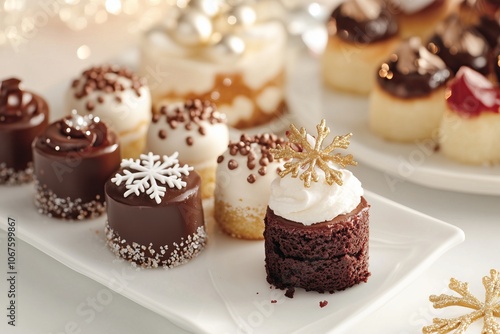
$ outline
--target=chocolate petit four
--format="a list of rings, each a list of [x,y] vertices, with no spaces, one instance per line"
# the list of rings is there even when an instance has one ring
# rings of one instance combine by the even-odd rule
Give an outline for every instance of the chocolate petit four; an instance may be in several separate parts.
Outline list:
[[[74,113],[50,124],[43,133],[38,136],[33,143],[34,173],[36,188],[35,204],[39,212],[51,217],[75,220],[94,218],[105,212],[104,185],[106,181],[119,167],[121,160],[117,135],[103,122],[97,117],[90,114],[82,115]]]
[[[324,120],[317,127],[318,133],[316,139],[305,132],[303,127],[300,131],[292,124],[287,135],[290,141],[302,150],[295,150],[289,144],[270,150],[276,158],[287,159],[283,170],[271,185],[271,193],[265,219],[265,265],[268,282],[278,288],[294,290],[297,286],[308,291],[331,292],[343,290],[362,282],[366,282],[369,276],[369,205],[363,196],[364,192],[360,182],[350,171],[343,168],[347,165],[355,165],[352,155],[331,154],[335,149],[348,147],[351,134],[335,137],[330,145],[324,147],[323,143],[330,132]]]
[[[48,124],[49,112],[49,107],[45,100],[40,96],[34,93],[20,89],[20,80],[15,78],[10,78],[0,82],[0,140],[1,144],[0,153],[0,184],[14,185],[33,181],[33,158],[31,145],[35,137],[41,133]]]
[[[161,106],[158,113],[154,114],[149,129],[147,146],[149,150],[161,155],[169,155],[176,151],[183,157],[183,162],[193,166],[202,179],[202,185],[201,189],[203,198],[208,198],[213,196],[215,185],[215,172],[217,165],[217,159],[227,148],[229,140],[229,131],[226,122],[225,114],[219,112],[213,103],[196,99],[187,101],[183,103],[176,103]]]
[[[405,142],[411,142],[435,137],[445,108],[444,100],[446,83],[452,74],[442,59],[428,51],[421,43],[420,37],[413,37],[403,42],[394,53],[389,56],[387,60],[380,65],[377,75],[377,82],[370,96],[369,107],[369,127],[375,134],[392,141]]]
[[[210,100],[218,106],[219,111],[227,114],[228,124],[238,128],[246,128],[265,123],[283,113],[286,108],[285,93],[285,51],[287,35],[282,23],[267,18],[268,2],[220,0],[216,1],[200,1],[192,0],[188,2],[178,2],[179,6],[174,6],[163,23],[147,32],[142,40],[141,51],[140,73],[147,78],[150,85],[154,103],[154,110],[158,111],[162,104],[198,98],[202,100]]]
[[[205,226],[200,188],[201,179],[191,166],[179,164],[177,151],[169,156],[161,156],[150,153],[141,155],[139,159],[124,159],[118,172],[106,182],[105,188],[107,207],[107,221],[105,229],[108,246],[114,254],[140,267],[149,268],[163,267],[170,268],[186,263],[199,254],[204,248],[207,237]]]
[[[122,158],[136,158],[145,150],[147,130],[151,119],[152,105],[149,89],[144,78],[139,77],[125,67],[104,65],[92,67],[82,72],[80,76],[74,80],[66,95],[66,104],[69,111],[75,109],[82,113],[87,112],[102,119],[119,135]]]
[[[328,39],[327,44],[322,56],[322,72],[325,83],[335,89],[354,93],[367,95],[372,90],[375,80],[373,74],[379,65],[397,46],[400,41],[398,34],[398,24],[384,2],[376,0],[348,0],[335,7],[327,23]]]
[[[260,134],[251,136],[243,134],[238,141],[230,141],[226,151],[217,160],[218,164],[216,172],[216,186],[214,196],[214,215],[215,219],[222,230],[233,237],[245,239],[263,239],[264,223],[264,218],[270,193],[269,187],[272,181],[277,175],[278,170],[283,166],[282,160],[273,158],[269,150],[283,144],[285,140],[273,134]]]
[[[467,164],[480,165],[500,164],[500,88],[496,87],[483,75],[467,67],[462,67],[450,84],[446,96],[446,110],[439,129],[439,148],[443,155],[453,160]]]
[[[467,66],[485,75],[489,74],[489,60],[490,48],[488,43],[484,37],[473,27],[461,21],[458,15],[451,15],[444,21],[438,25],[434,34],[428,41],[426,46],[429,51],[439,56],[452,71],[455,74],[461,66]]]

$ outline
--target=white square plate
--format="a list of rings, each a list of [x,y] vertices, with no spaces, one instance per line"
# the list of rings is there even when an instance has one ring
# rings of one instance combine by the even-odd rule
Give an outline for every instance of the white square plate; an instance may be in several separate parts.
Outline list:
[[[263,242],[238,240],[226,236],[213,224],[211,202],[205,203],[210,242],[199,257],[184,265],[169,270],[159,269],[148,270],[134,268],[127,262],[119,260],[107,249],[103,232],[105,217],[85,222],[67,222],[46,217],[39,214],[33,204],[34,189],[32,185],[17,187],[0,187],[0,228],[6,230],[8,217],[15,218],[17,223],[17,236],[63,264],[163,316],[184,329],[198,333],[297,333],[326,332],[345,329],[386,302],[420,274],[443,253],[464,240],[464,234],[460,229],[390,201],[373,193],[367,192],[366,197],[371,206],[370,231],[370,270],[372,274],[367,282],[341,292],[321,294],[297,289],[293,300],[284,296],[284,291],[272,288],[266,281]],[[326,300],[329,304],[321,309],[319,303]]]

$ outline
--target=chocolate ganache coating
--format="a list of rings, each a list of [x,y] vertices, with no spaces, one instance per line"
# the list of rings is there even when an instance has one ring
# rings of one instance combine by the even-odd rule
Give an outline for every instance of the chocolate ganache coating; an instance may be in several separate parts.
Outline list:
[[[71,115],[63,118],[49,125],[41,135],[37,137],[33,144],[35,175],[38,193],[35,201],[40,211],[51,216],[70,219],[82,219],[100,215],[104,210],[104,185],[108,178],[119,168],[121,160],[117,135],[107,127],[107,125],[98,118],[91,115],[79,116],[75,112]],[[87,212],[81,208],[90,202],[94,208],[88,208]]]
[[[12,78],[1,81],[0,85],[0,142],[2,143],[0,147],[0,184],[13,184],[31,181],[32,171],[32,162],[33,158],[32,154],[31,145],[35,137],[42,132],[48,123],[49,108],[45,100],[38,95],[31,92],[21,90],[20,85],[20,80],[15,78]]]
[[[191,170],[188,175],[183,174],[180,180],[185,182],[185,186],[181,188],[167,186],[161,201],[157,202],[145,192],[124,196],[128,189],[126,182],[117,185],[115,180],[111,179],[106,182],[105,189],[108,219],[106,229],[108,245],[115,254],[122,257],[143,267],[163,267],[170,268],[187,262],[201,252],[206,242],[206,235],[200,187],[201,181],[199,174]],[[124,175],[124,167],[116,173]]]
[[[332,13],[328,23],[328,29],[330,36],[335,34],[341,39],[351,43],[367,44],[388,39],[394,36],[398,33],[398,26],[395,19],[382,1],[372,0],[361,1],[355,0],[349,0],[337,6]]]
[[[401,43],[396,52],[390,55],[388,60],[381,65],[377,74],[377,81],[381,88],[392,95],[401,98],[412,98],[424,96],[430,94],[436,89],[445,85],[448,80],[451,76],[451,72],[441,58],[428,51],[421,43],[420,37],[413,37]]]
[[[436,32],[430,39],[427,45],[428,50],[439,56],[455,74],[461,66],[467,66],[485,75],[489,72],[488,60],[490,47],[485,38],[474,28],[470,26],[466,26],[457,15],[451,15],[442,23],[437,27]]]
[[[496,0],[477,0],[475,6],[478,13],[480,17],[479,22],[476,26],[477,30],[485,37],[489,44],[492,49],[499,43],[500,29],[500,1]]]

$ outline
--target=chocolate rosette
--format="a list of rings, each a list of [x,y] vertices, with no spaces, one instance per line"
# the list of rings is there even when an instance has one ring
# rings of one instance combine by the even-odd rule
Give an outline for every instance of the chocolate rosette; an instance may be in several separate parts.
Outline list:
[[[61,152],[80,151],[88,151],[109,144],[108,131],[107,127],[99,118],[92,115],[81,116],[75,113],[64,118],[59,121],[52,124],[46,129],[42,142],[48,147],[55,151]]]
[[[427,45],[428,50],[439,56],[455,74],[461,66],[467,66],[485,75],[489,73],[488,63],[489,49],[489,45],[485,38],[473,27],[465,25],[457,15],[452,15],[436,28],[436,33],[430,39]]]
[[[21,89],[20,86],[21,81],[16,78],[10,78],[0,82],[0,141],[2,144],[0,152],[0,184],[16,184],[28,182],[32,181],[32,158],[31,143],[36,136],[41,133],[48,123],[48,117],[49,109],[45,100],[41,97],[35,94]]]
[[[433,54],[422,45],[420,38],[416,37],[412,37],[402,43],[394,53],[390,55],[388,60],[381,65],[378,72],[377,80],[381,88],[388,92],[392,95],[401,98],[414,98],[428,95],[438,88],[444,85],[452,75],[450,70],[441,58]]]
[[[345,2],[338,6],[332,13],[328,25],[328,30],[330,35],[336,35],[341,39],[351,43],[367,44],[387,39],[394,36],[398,33],[398,25],[395,19],[382,1],[372,0],[362,1],[354,0]]]

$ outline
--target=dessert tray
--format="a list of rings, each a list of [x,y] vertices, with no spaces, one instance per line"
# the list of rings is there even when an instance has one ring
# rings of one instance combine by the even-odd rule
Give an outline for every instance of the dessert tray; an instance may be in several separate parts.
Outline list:
[[[341,292],[321,294],[297,289],[293,299],[284,296],[284,291],[272,288],[266,281],[263,242],[233,239],[220,232],[213,222],[211,200],[204,203],[207,220],[209,239],[207,247],[199,256],[186,264],[169,270],[161,269],[139,269],[122,260],[117,259],[105,245],[104,225],[105,217],[84,222],[67,222],[40,215],[33,205],[34,188],[32,184],[18,187],[4,187],[0,189],[0,229],[7,230],[7,218],[16,218],[16,236],[72,269],[102,284],[112,290],[163,316],[184,329],[197,333],[304,333],[343,330],[381,306],[400,291],[445,252],[464,240],[464,233],[458,228],[402,206],[368,191],[365,196],[371,205],[370,270],[372,275],[367,282]],[[325,307],[319,307],[322,301],[329,302]]]
[[[433,188],[468,193],[488,195],[500,195],[500,165],[492,166],[471,166],[455,162],[446,158],[435,149],[436,143],[431,140],[408,144],[394,143],[383,140],[372,133],[368,126],[368,98],[333,91],[321,85],[321,73],[318,59],[311,55],[303,54],[300,60],[300,68],[290,72],[290,81],[295,94],[289,94],[293,108],[301,109],[293,112],[299,115],[305,127],[308,128],[309,110],[320,110],[320,117],[326,118],[327,122],[333,133],[342,134],[350,132],[354,134],[349,149],[355,156],[358,161],[383,172],[390,186],[395,186],[398,182],[407,181]]]

